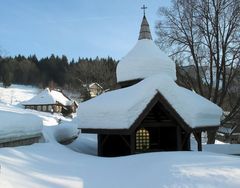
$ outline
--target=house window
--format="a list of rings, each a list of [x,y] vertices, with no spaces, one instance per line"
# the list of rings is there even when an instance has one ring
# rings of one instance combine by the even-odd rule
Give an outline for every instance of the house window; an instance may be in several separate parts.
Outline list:
[[[41,111],[41,106],[37,106],[37,110],[40,111]]]
[[[139,129],[136,133],[136,150],[145,150],[149,149],[150,145],[150,141],[149,132],[144,128]]]
[[[48,107],[48,111],[51,112],[52,112],[52,106],[50,104]]]
[[[47,106],[43,105],[45,106],[42,106],[42,111],[46,111],[47,110]]]

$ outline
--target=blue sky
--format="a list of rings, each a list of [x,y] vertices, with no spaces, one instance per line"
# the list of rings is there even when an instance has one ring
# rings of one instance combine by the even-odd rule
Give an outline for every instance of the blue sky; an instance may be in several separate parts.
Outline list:
[[[105,57],[110,56],[114,58],[119,59],[129,51],[137,41],[140,25],[143,13],[140,8],[144,3],[148,8],[146,13],[154,39],[155,38],[154,29],[155,23],[158,18],[157,11],[160,6],[169,6],[169,0],[79,0],[0,0],[0,45],[1,55],[8,56],[13,56],[19,54],[25,55],[36,54],[39,58],[48,56],[52,54],[59,55],[65,54],[68,58],[89,57]]]

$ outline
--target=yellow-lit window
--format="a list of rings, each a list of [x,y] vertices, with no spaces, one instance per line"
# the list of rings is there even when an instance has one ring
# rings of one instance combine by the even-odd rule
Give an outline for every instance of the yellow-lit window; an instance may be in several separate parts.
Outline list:
[[[150,141],[149,132],[144,128],[139,129],[136,133],[136,150],[145,150],[149,149],[150,145]]]

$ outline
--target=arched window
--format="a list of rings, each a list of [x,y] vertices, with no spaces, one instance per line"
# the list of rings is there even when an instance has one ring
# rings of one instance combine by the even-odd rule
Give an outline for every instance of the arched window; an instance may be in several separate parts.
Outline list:
[[[145,150],[149,149],[150,145],[150,139],[148,130],[144,129],[146,128],[143,128],[139,129],[136,133],[136,150]]]

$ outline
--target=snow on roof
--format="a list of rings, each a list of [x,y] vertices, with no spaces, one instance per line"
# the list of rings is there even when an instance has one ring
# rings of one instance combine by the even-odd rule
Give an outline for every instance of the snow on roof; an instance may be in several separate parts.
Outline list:
[[[125,88],[105,93],[91,100],[81,103],[77,111],[78,115],[75,121],[79,124],[79,128],[113,129],[125,129],[130,127],[157,93],[158,92],[162,94],[165,98],[188,125],[193,128],[209,126],[216,126],[220,124],[220,118],[222,114],[222,109],[213,103],[197,94],[177,85],[172,79],[172,78],[167,75],[162,74],[149,77],[138,83],[130,87]]]
[[[101,85],[95,82],[94,82],[90,84],[89,83],[89,88],[96,86],[97,86],[102,89],[103,89]]]
[[[169,75],[172,79],[176,80],[176,72],[175,63],[164,53],[160,50],[152,40],[146,39],[138,40],[138,42],[137,43],[130,52],[124,57],[122,59],[118,64],[117,67],[117,81],[120,82],[137,79],[141,79],[154,75],[164,73]]]
[[[1,121],[0,130],[0,142],[2,142],[5,140],[16,140],[23,137],[25,138],[40,134],[42,130],[42,127],[43,123],[41,118],[35,115],[28,113],[24,110],[11,107],[7,107],[6,105],[0,104],[0,117]]]
[[[72,101],[68,98],[61,92],[60,91],[52,90],[50,92],[49,88],[47,88],[41,92],[37,95],[31,99],[22,103],[24,105],[36,105],[53,104],[60,103],[65,106],[70,105],[71,105],[73,101]]]

